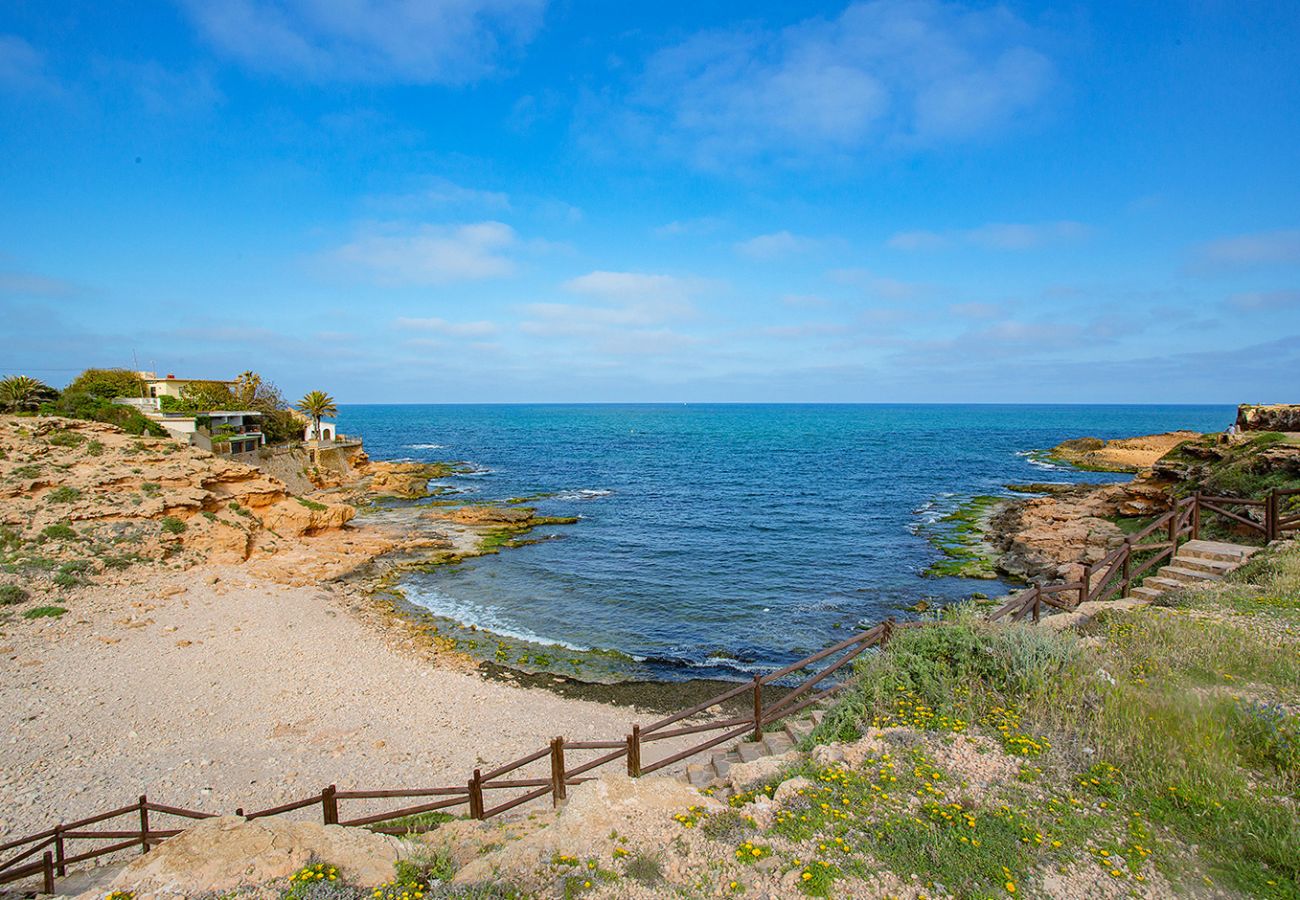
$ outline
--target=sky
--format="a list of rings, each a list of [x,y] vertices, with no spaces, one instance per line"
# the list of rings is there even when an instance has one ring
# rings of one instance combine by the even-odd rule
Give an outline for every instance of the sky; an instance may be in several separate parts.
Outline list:
[[[85,366],[121,366],[223,379],[252,368],[293,396],[323,388],[342,402],[1120,402],[1216,403],[1300,401],[1300,4],[1290,0],[1138,0],[1070,3],[886,0],[828,3],[529,0],[144,0],[128,3],[0,0],[0,374],[27,373],[60,387]]]

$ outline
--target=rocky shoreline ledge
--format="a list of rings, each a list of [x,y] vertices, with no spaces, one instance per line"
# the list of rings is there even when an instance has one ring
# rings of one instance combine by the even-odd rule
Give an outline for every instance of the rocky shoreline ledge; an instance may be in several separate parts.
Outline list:
[[[1261,495],[1271,488],[1300,484],[1300,440],[1286,433],[1248,432],[1233,436],[1182,431],[1107,441],[1091,438],[1066,441],[1043,456],[1092,471],[1133,472],[1131,481],[1100,484],[1039,483],[1006,485],[1007,491],[1030,496],[976,496],[941,521],[930,539],[944,555],[926,574],[989,578],[1004,577],[1026,582],[1073,581],[1081,576],[1084,566],[1098,562],[1151,519],[1167,510],[1172,500],[1196,492],[1248,497]]]

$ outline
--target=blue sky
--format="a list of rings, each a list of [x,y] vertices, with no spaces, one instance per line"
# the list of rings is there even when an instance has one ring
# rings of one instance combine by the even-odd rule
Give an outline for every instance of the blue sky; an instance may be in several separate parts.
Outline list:
[[[796,401],[1257,402],[1299,400],[1300,339],[1300,4],[1289,2],[994,3],[884,0],[849,3],[594,3],[571,0],[189,0],[122,4],[7,1],[0,15],[0,373],[27,372],[61,385],[83,366],[139,365],[184,376],[225,377],[252,367],[293,395],[319,386],[345,402],[568,401]]]

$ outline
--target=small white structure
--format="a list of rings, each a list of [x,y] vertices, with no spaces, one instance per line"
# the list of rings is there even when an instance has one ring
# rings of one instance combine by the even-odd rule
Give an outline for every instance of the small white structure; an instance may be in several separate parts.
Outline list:
[[[321,419],[320,426],[319,440],[325,442],[332,442],[336,440],[337,433],[335,423]],[[304,428],[304,441],[314,441],[318,439],[315,430],[315,424],[309,421]]]

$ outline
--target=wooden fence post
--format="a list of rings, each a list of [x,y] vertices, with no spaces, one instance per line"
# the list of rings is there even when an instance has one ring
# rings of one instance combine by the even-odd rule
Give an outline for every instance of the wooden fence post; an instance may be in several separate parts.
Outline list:
[[[634,723],[632,733],[627,738],[627,772],[629,777],[636,778],[641,776],[640,745],[640,725]]]
[[[760,741],[762,737],[762,681],[760,676],[755,675],[753,679],[753,714],[754,726],[753,737],[754,741]]]
[[[57,874],[61,877],[66,876],[66,868],[65,859],[66,855],[64,838],[62,833],[64,827],[61,822],[55,829],[55,862]]]
[[[551,784],[553,800],[553,806],[558,807],[567,796],[567,791],[565,779],[564,738],[560,736],[551,740]]]
[[[322,791],[321,798],[323,825],[333,825],[338,824],[338,813],[337,800],[335,795],[337,791],[336,785],[333,784]]]
[[[1192,525],[1192,529],[1191,540],[1199,540],[1201,527],[1201,495],[1198,490],[1193,496]]]
[[[1171,562],[1177,552],[1178,530],[1178,522],[1181,514],[1177,503],[1175,503],[1171,512],[1171,517],[1169,522],[1168,537],[1170,542],[1169,555]]]
[[[1079,597],[1076,602],[1076,606],[1087,601],[1089,596],[1093,571],[1092,565],[1085,565],[1082,574],[1082,582],[1079,591]]]
[[[469,806],[471,819],[484,819],[484,810],[481,773],[480,769],[475,769],[472,778],[469,783]]]
[[[1265,524],[1266,542],[1271,542],[1279,538],[1279,527],[1278,523],[1280,506],[1278,489],[1274,488],[1268,496],[1265,509]]]
[[[143,855],[149,851],[148,835],[149,829],[149,819],[146,795],[140,795],[138,802],[139,808],[141,839],[141,851]]]
[[[881,623],[882,631],[879,642],[879,646],[885,646],[892,637],[895,625],[895,621],[892,617],[886,619]]]
[[[42,863],[43,883],[44,893],[49,894],[54,894],[54,872],[53,855],[49,850],[43,854]]]

